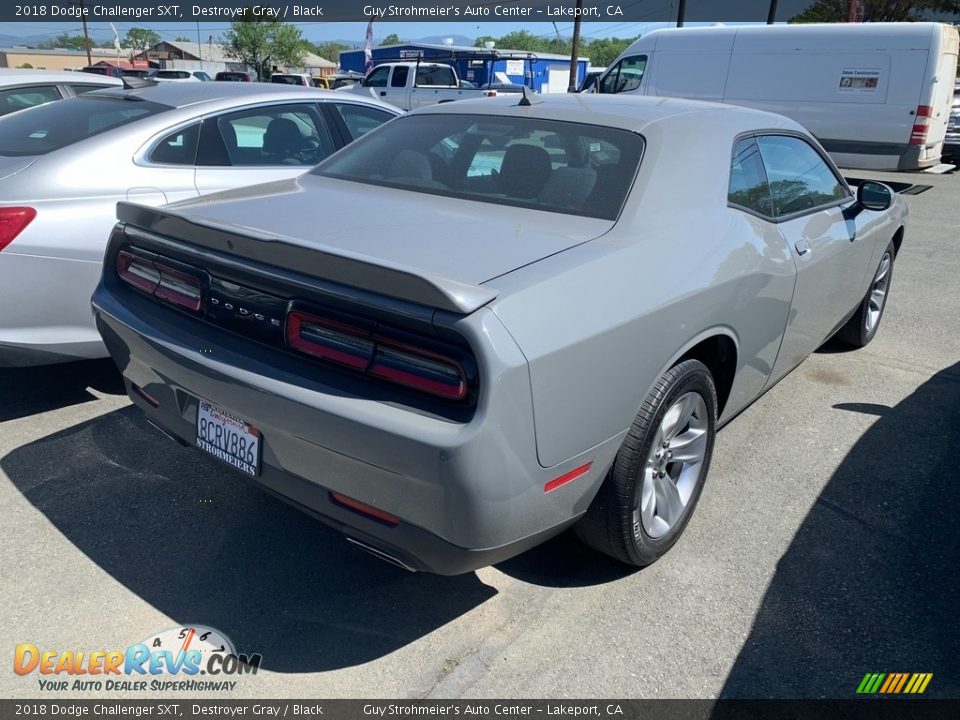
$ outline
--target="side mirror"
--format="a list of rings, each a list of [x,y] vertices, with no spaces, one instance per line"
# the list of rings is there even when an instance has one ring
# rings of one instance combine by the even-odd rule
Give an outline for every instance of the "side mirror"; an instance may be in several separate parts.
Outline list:
[[[886,185],[882,183],[874,181],[865,181],[860,183],[857,189],[857,201],[859,205],[865,209],[875,211],[882,211],[888,209],[891,205],[893,201],[893,191]]]

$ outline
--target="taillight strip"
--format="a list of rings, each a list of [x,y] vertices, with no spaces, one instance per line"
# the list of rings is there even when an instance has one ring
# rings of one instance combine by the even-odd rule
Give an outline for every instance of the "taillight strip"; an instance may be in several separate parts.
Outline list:
[[[454,358],[432,350],[396,340],[395,338],[309,312],[294,310],[288,314],[285,333],[288,347],[302,353],[418,391],[448,400],[461,401],[468,397],[469,387],[467,375],[461,363]]]

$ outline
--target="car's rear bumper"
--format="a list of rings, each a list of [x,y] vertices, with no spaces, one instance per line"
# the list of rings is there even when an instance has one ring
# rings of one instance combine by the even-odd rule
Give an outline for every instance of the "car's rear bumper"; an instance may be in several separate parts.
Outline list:
[[[129,395],[152,421],[187,444],[195,444],[197,408],[201,398],[242,418],[262,432],[261,485],[364,544],[413,569],[454,575],[499,561],[533,546],[575,521],[585,511],[617,449],[610,442],[553,468],[542,468],[537,461],[528,377],[524,358],[491,312],[478,321],[477,334],[486,336],[497,358],[478,358],[493,375],[473,416],[465,422],[454,422],[362,397],[291,374],[252,344],[215,328],[203,326],[140,297],[120,298],[102,284],[93,297],[97,326],[127,382],[144,389],[160,404],[155,408],[134,391]],[[394,516],[399,522],[392,526],[339,504],[330,493],[338,493]],[[591,470],[575,481],[546,493],[546,483],[588,462]]]
[[[0,303],[0,366],[42,365],[81,359],[105,357],[107,352],[97,332],[89,306],[89,299],[102,270],[103,263],[15,253],[8,250],[0,254],[0,287],[10,300]]]

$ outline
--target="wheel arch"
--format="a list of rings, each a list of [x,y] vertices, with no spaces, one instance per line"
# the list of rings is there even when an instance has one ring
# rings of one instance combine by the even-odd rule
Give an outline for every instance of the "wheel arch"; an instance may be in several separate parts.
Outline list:
[[[729,399],[736,373],[738,352],[738,344],[734,335],[726,328],[718,328],[702,334],[690,342],[688,346],[670,363],[669,368],[690,359],[699,360],[707,367],[713,378],[717,394],[717,418],[721,417]]]
[[[894,245],[895,252],[895,256],[898,255],[903,241],[904,233],[904,227],[905,226],[901,225],[894,234],[892,238],[892,241]]]

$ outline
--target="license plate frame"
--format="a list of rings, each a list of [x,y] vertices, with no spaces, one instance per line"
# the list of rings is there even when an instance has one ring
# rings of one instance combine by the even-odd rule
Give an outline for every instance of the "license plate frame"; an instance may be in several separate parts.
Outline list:
[[[211,456],[250,477],[258,477],[261,471],[262,435],[257,428],[235,415],[209,402],[201,400],[198,402],[195,429],[195,446]]]

